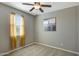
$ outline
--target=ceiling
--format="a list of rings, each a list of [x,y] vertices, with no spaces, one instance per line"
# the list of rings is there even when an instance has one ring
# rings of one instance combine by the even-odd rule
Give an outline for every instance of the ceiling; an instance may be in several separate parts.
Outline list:
[[[40,15],[40,14],[49,13],[49,12],[54,12],[54,11],[60,10],[65,8],[73,7],[79,5],[79,2],[41,2],[41,4],[48,4],[48,5],[52,5],[52,7],[51,8],[48,8],[48,7],[42,7],[43,10],[45,11],[42,13],[42,12],[40,12],[39,10],[36,10],[34,9],[32,12],[29,12],[29,11],[33,6],[29,6],[29,5],[22,5],[23,2],[3,2],[3,4],[5,4],[15,8],[23,11],[27,13],[29,13],[33,15]],[[26,3],[31,3],[31,4],[34,4],[34,2],[26,2]],[[25,2],[24,2],[25,3]]]

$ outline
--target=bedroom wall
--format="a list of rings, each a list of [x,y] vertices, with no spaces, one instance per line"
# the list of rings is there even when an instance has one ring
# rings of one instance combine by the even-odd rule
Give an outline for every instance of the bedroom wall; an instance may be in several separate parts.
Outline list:
[[[25,13],[16,9],[10,7],[0,3],[0,54],[4,52],[12,50],[10,48],[11,44],[10,43],[10,39],[9,34],[10,36],[9,32],[10,33],[9,27],[10,15],[11,12],[20,13],[18,14],[24,15],[24,16],[25,20],[24,18],[25,24],[25,35],[26,33],[25,38],[25,43],[26,45],[32,42],[33,42],[34,38],[33,33],[34,35],[34,19],[35,17],[34,16],[27,13]]]
[[[77,51],[78,49],[77,50],[78,44],[77,46],[78,41],[77,43],[78,39],[78,34],[77,29],[78,31],[77,22],[77,7],[72,7],[70,8],[69,8],[57,11],[45,14],[39,15],[36,17],[35,28],[35,41],[38,42],[53,46],[66,49],[73,51]],[[57,26],[56,31],[47,31],[49,32],[44,31],[43,24],[43,19],[50,18],[52,17],[56,17],[56,28]]]
[[[79,5],[77,10],[78,14],[77,12],[78,15],[78,53],[79,51]]]

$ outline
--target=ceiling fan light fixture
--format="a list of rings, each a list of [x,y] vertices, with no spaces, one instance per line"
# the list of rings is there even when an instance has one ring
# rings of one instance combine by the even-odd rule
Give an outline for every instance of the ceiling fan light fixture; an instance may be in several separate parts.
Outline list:
[[[34,5],[34,8],[37,9],[41,8],[41,6],[39,5]]]
[[[34,6],[29,10],[30,12],[35,9],[37,10],[41,10],[39,11],[43,12],[45,11],[41,8],[44,7],[51,7],[51,5],[42,4],[39,2],[34,2],[34,4],[27,3],[23,3],[23,5],[27,5]]]

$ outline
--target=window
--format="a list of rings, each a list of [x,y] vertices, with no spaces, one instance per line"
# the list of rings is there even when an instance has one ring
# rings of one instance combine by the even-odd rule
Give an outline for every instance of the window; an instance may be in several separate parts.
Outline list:
[[[10,18],[10,24],[11,32],[11,36],[20,36],[24,35],[24,17],[21,15],[13,13],[11,13]]]
[[[15,16],[14,22],[16,27],[15,31],[16,29],[16,36],[19,36],[20,34],[20,32],[21,28],[20,30],[21,22],[21,16],[17,14]]]
[[[43,22],[44,30],[47,31],[56,31],[56,20],[54,16],[53,18],[45,19]]]

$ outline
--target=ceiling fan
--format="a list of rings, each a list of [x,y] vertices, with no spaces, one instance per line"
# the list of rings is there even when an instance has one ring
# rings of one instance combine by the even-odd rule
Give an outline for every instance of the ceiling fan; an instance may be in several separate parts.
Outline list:
[[[23,5],[27,5],[34,6],[29,10],[30,12],[35,9],[37,10],[41,10],[39,11],[44,12],[44,10],[40,7],[51,7],[51,5],[46,5],[42,4],[39,2],[34,2],[34,4],[26,3],[22,3]]]

